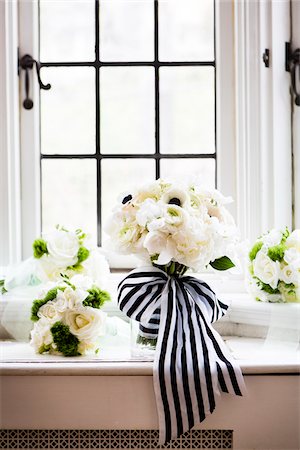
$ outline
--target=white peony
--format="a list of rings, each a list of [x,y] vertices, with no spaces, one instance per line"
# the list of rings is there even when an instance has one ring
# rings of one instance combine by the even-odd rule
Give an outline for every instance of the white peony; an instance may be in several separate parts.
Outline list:
[[[105,335],[106,314],[100,310],[90,307],[85,307],[72,310],[67,310],[64,317],[65,322],[69,327],[72,334],[78,337],[79,340],[93,340],[99,336]]]
[[[139,225],[143,227],[145,227],[155,219],[156,219],[162,216],[162,205],[158,202],[157,202],[150,198],[147,198],[142,204],[136,214],[136,220]]]
[[[65,267],[74,265],[78,260],[77,255],[79,248],[79,242],[78,238],[75,233],[71,232],[67,232],[59,229],[56,229],[44,236],[47,243],[47,248],[49,253],[50,259],[52,258],[56,266],[61,267]]]
[[[274,289],[277,287],[279,279],[280,269],[280,265],[278,261],[272,261],[267,255],[264,251],[260,250],[257,254],[255,260],[253,261],[253,265],[254,275],[260,280],[264,283],[270,285]]]

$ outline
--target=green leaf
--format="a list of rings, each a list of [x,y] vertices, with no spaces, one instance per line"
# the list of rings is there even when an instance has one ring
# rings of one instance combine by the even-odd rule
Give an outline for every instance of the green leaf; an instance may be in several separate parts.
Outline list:
[[[82,246],[82,247],[79,248],[77,255],[78,260],[77,264],[79,264],[84,261],[88,258],[90,253],[88,249]]]
[[[231,259],[226,256],[224,256],[220,258],[215,260],[212,262],[210,262],[210,264],[214,269],[222,271],[227,270],[235,266],[235,265],[231,260]]]

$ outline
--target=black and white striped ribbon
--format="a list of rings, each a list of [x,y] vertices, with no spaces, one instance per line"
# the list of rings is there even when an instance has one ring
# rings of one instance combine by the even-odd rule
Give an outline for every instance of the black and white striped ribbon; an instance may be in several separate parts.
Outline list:
[[[222,339],[210,324],[223,316],[228,306],[217,299],[215,294],[207,284],[191,276],[173,277],[154,267],[133,270],[120,284],[118,290],[118,303],[121,310],[129,317],[140,322],[140,334],[147,338],[157,338],[157,342],[153,373],[154,386],[159,420],[160,438],[162,444],[178,437],[205,419],[206,415],[212,413],[216,405],[216,398],[221,391],[241,396],[244,389],[244,383],[240,368],[232,358]]]

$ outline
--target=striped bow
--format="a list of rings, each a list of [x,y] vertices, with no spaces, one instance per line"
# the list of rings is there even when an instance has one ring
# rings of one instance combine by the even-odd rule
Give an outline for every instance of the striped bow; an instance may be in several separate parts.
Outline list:
[[[207,414],[212,413],[216,405],[216,396],[220,395],[220,391],[241,396],[244,388],[243,378],[239,367],[232,358],[222,339],[210,324],[223,316],[228,306],[217,299],[215,294],[207,284],[191,276],[174,277],[159,269],[150,267],[132,271],[120,284],[118,290],[118,303],[121,310],[129,317],[140,322],[140,334],[147,338],[157,338],[153,372],[153,377],[160,431],[160,443],[164,443],[176,438],[204,420]]]

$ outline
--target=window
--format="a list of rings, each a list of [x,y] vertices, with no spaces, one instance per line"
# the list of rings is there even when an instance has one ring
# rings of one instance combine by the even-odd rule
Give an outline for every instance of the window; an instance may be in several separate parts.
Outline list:
[[[41,192],[43,204],[43,222],[64,221],[65,208],[55,211],[65,195],[77,217],[86,218],[100,238],[101,214],[106,215],[112,201],[105,191],[113,197],[121,190],[113,181],[107,167],[124,171],[125,163],[130,181],[134,181],[128,168],[143,178],[146,172],[150,177],[163,176],[187,166],[193,168],[195,160],[204,168],[203,173],[225,193],[236,199],[232,211],[237,218],[243,236],[252,239],[271,226],[292,225],[292,176],[290,75],[284,71],[284,44],[290,37],[290,2],[237,2],[223,1],[191,2],[196,8],[209,7],[211,12],[203,36],[194,37],[193,30],[200,30],[196,12],[186,19],[189,26],[186,51],[177,31],[179,20],[185,19],[179,8],[177,17],[170,5],[175,2],[146,0],[131,3],[127,19],[116,4],[125,8],[126,2],[84,2],[84,13],[78,13],[81,26],[74,15],[63,14],[68,39],[62,39],[60,32],[53,35],[53,24],[58,23],[49,11],[52,1],[30,2],[15,2],[3,5],[6,28],[2,27],[4,55],[6,63],[4,77],[9,87],[3,95],[3,105],[9,104],[8,120],[0,122],[4,132],[1,172],[2,184],[8,188],[1,191],[5,213],[0,218],[1,235],[9,236],[1,246],[1,263],[23,259],[31,253],[31,243],[41,229]],[[16,62],[18,45],[20,56],[28,53],[42,62],[41,76],[44,83],[52,83],[50,91],[39,91],[34,72],[30,70],[30,93],[35,107],[29,111],[19,107],[24,98],[24,74],[20,73],[20,100],[15,86],[18,82]],[[70,192],[58,187],[62,180],[70,180],[73,170],[85,183],[87,203],[80,209],[75,188]],[[189,93],[202,92],[205,84],[207,97],[204,118],[198,97]],[[141,28],[133,29],[131,22],[142,9],[145,21]],[[111,30],[112,14],[118,24],[119,35],[108,36],[104,28]],[[267,47],[271,52],[271,64],[268,70],[263,64],[262,55]],[[73,1],[53,2],[57,7],[69,9]],[[99,58],[95,60],[95,43],[99,41]],[[62,103],[72,104],[67,117]],[[21,151],[19,155],[18,131],[20,135]],[[58,138],[58,131],[69,131]],[[294,168],[297,161],[294,143]],[[40,167],[42,171],[42,191],[40,184]],[[59,93],[59,88],[66,96],[65,100]],[[279,175],[284,183],[276,183]],[[205,48],[198,43],[209,42]],[[18,127],[18,112],[22,118]],[[190,118],[185,112],[189,105]]]
[[[51,83],[51,89],[40,91],[41,208],[42,228],[46,229],[57,223],[82,227],[91,231],[101,246],[103,225],[119,194],[134,185],[160,177],[198,175],[207,185],[215,185],[215,71],[214,48],[214,0],[190,1],[188,7],[181,2],[160,2],[156,0],[124,1],[90,1],[86,2],[39,0],[39,40],[42,81]]]

